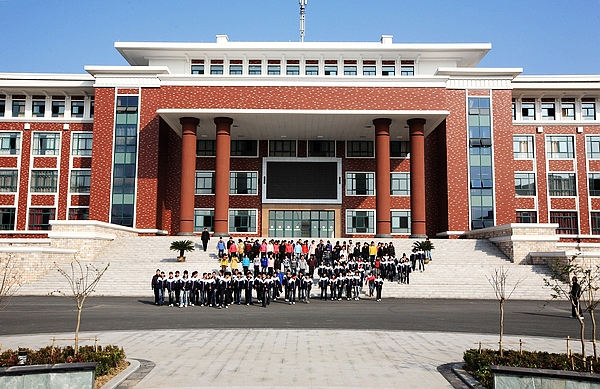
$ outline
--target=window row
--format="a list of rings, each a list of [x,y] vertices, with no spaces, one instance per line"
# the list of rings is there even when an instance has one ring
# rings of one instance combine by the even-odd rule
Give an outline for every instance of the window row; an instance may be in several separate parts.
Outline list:
[[[61,151],[61,132],[33,132],[31,151],[32,155],[59,155]],[[0,155],[19,155],[21,151],[21,140],[22,134],[19,132],[0,132]],[[72,133],[71,151],[71,155],[78,156],[92,156],[92,132],[85,133]]]
[[[300,75],[315,76],[321,75],[330,76],[356,76],[360,74],[364,76],[415,76],[415,65],[414,60],[384,60],[380,62],[375,60],[346,60],[342,61],[334,60],[326,60],[322,62],[318,60],[288,60],[284,61],[278,60],[250,60],[246,62],[233,59],[228,61],[214,59],[209,61],[201,60],[192,60],[190,71],[194,75],[262,75],[277,76],[281,75],[296,76]]]
[[[29,208],[27,228],[29,230],[50,230],[50,221],[56,218],[56,208]],[[16,208],[8,207],[0,208],[0,230],[15,230]],[[68,220],[89,220],[89,207],[79,207],[77,208],[69,208],[68,213]]]
[[[575,235],[579,233],[578,220],[578,212],[574,211],[550,211],[550,223],[558,224],[557,234],[564,234]],[[538,223],[538,218],[537,211],[525,210],[516,211],[516,223]],[[590,212],[591,230],[591,234],[596,235],[600,235],[600,212]]]
[[[558,99],[552,98],[543,98],[539,99],[529,98],[524,98],[519,100],[513,98],[512,107],[512,114],[513,120],[533,120],[552,121],[559,120],[563,121],[586,120],[596,120],[597,115],[596,108],[596,100],[593,98],[581,98],[583,99],[567,98]]]
[[[548,191],[550,196],[568,196],[573,197],[577,195],[577,186],[575,173],[550,173],[548,176]],[[515,189],[516,196],[536,196],[536,186],[535,173],[522,172],[524,173],[514,173]],[[588,186],[589,196],[596,197],[600,197],[600,173],[588,173]]]
[[[9,117],[18,118],[22,117],[43,118],[94,118],[94,97],[87,99],[83,96],[73,96],[69,97],[61,96],[55,96],[35,95],[31,96],[21,95],[12,95],[8,100],[5,95],[0,95],[0,117]]]
[[[31,170],[30,189],[32,193],[57,193],[58,181],[58,170]],[[91,173],[90,169],[71,170],[70,181],[70,193],[83,193],[90,194]],[[18,189],[18,170],[12,169],[4,169],[0,171],[0,192],[5,193],[16,193]]]
[[[545,137],[546,149],[546,154],[548,159],[571,159],[575,158],[575,152],[574,137],[570,135],[550,135]],[[514,159],[531,159],[535,157],[534,135],[513,135],[513,155]],[[586,156],[590,159],[600,159],[600,135],[589,135],[585,137],[586,149]]]

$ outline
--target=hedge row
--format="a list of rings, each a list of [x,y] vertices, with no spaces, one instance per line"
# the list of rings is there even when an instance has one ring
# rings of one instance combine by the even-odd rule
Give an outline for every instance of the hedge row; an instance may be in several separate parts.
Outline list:
[[[108,374],[111,369],[117,367],[118,364],[125,359],[125,354],[123,348],[109,345],[104,347],[98,346],[97,351],[91,346],[83,346],[79,348],[79,352],[76,356],[72,346],[63,347],[55,347],[54,349],[50,346],[37,350],[22,348],[15,350],[5,350],[0,355],[0,366],[5,367],[14,366],[18,364],[18,351],[27,351],[27,365],[66,363],[87,362],[98,362],[96,369],[96,376],[100,376]]]
[[[490,365],[497,365],[515,367],[547,369],[568,371],[572,371],[571,359],[565,354],[561,354],[542,352],[533,352],[523,351],[522,353],[512,350],[504,350],[502,358],[498,350],[483,349],[480,354],[479,349],[471,349],[464,352],[464,358],[465,363],[464,369],[472,375],[485,387],[490,389],[493,388],[493,381],[490,369]],[[574,358],[575,371],[583,372],[586,371],[580,358]],[[577,357],[581,357],[581,355],[573,354]]]

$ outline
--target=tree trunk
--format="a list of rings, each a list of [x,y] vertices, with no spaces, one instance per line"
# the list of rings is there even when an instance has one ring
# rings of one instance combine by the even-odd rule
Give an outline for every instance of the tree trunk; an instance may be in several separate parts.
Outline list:
[[[77,355],[79,351],[79,333],[81,318],[82,309],[82,305],[77,304],[79,305],[78,306],[77,323],[75,333],[75,355]]]
[[[500,355],[502,358],[503,354],[503,335],[504,327],[503,323],[504,319],[504,307],[505,299],[501,297],[500,302],[500,309],[501,313],[500,318],[500,326],[499,347]]]
[[[594,358],[597,362],[598,358],[597,352],[596,331],[596,324],[594,310],[595,309],[591,308],[589,310],[592,323],[592,340],[593,348]]]
[[[581,351],[582,357],[584,361],[584,367],[585,365],[585,338],[584,340],[585,334],[585,325],[583,320],[580,315],[579,317],[578,315],[578,319],[580,323],[580,335],[581,347]]]

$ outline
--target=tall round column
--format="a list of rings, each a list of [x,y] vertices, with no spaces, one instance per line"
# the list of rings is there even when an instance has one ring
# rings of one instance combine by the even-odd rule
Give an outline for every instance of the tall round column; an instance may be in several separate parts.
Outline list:
[[[409,127],[410,139],[410,192],[411,214],[411,238],[426,238],[426,222],[425,189],[424,126],[427,120],[420,118],[415,118],[407,121]]]
[[[390,131],[391,119],[385,118],[373,119],[375,130],[376,183],[376,238],[391,238],[390,202]]]
[[[196,142],[197,138],[196,131],[200,119],[189,117],[179,119],[182,126],[182,145],[181,168],[180,206],[180,222],[178,235],[194,235],[194,208],[195,186],[196,150]]]
[[[230,171],[230,132],[233,119],[225,117],[218,117],[213,120],[216,126],[216,156],[215,179],[215,199],[214,222],[214,236],[229,236],[228,227],[229,195]]]

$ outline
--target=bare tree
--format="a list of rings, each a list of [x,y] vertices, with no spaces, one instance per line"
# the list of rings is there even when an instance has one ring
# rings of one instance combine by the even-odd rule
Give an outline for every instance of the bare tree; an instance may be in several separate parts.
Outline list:
[[[500,356],[503,356],[503,344],[504,322],[504,306],[506,302],[512,295],[520,283],[524,281],[524,279],[520,279],[515,282],[511,289],[507,282],[509,278],[509,270],[504,268],[502,265],[500,268],[495,268],[490,277],[486,277],[491,285],[494,289],[496,297],[499,302],[500,310],[499,348]],[[507,290],[510,289],[510,292]]]
[[[23,278],[23,269],[16,263],[11,254],[10,254],[5,258],[0,258],[0,310],[7,306],[13,296],[22,284]]]
[[[79,332],[81,321],[81,315],[86,298],[94,292],[94,289],[110,265],[110,263],[101,269],[97,268],[89,263],[83,264],[79,258],[75,257],[70,264],[70,269],[64,269],[55,263],[55,266],[60,274],[64,276],[68,283],[71,290],[67,293],[59,290],[53,292],[69,298],[75,301],[77,306],[77,323],[75,333],[75,355],[79,350]]]

